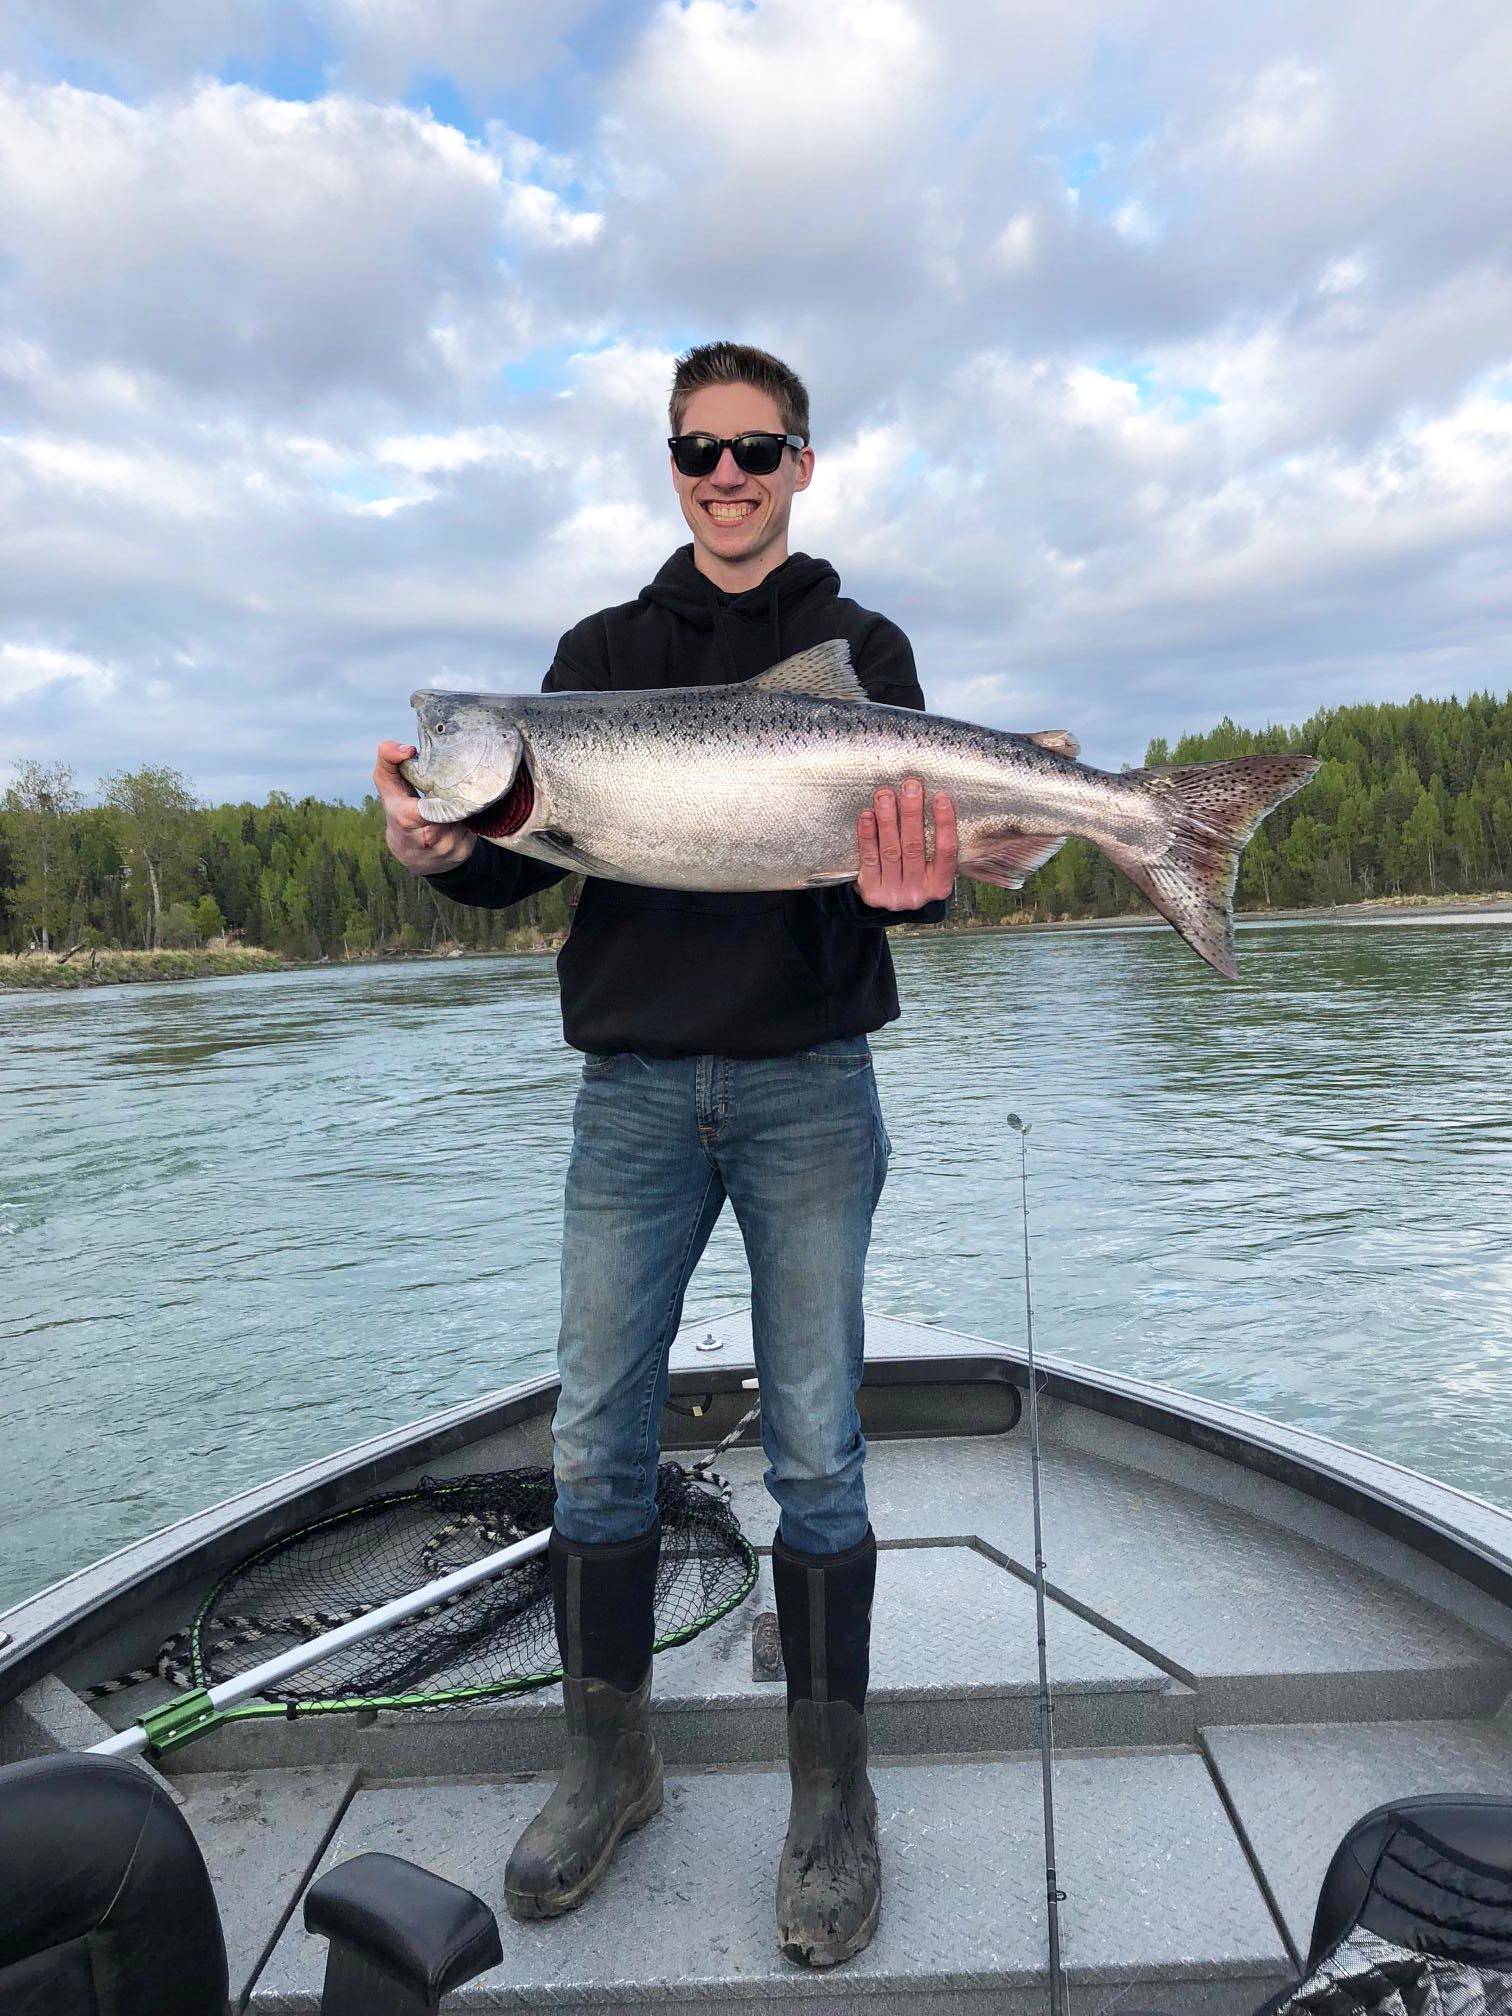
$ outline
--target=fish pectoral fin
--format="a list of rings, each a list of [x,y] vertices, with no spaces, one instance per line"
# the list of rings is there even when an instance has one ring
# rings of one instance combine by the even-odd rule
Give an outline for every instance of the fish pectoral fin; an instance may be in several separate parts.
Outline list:
[[[614,865],[592,854],[571,835],[557,829],[539,829],[518,851],[527,853],[551,866],[562,867],[576,872],[616,879],[621,871]]]
[[[1047,835],[1008,830],[1000,833],[973,836],[969,853],[963,852],[958,864],[960,873],[975,879],[1011,889],[1019,889],[1027,876],[1046,864],[1065,843],[1066,835]]]
[[[848,641],[840,639],[827,642],[790,657],[745,683],[752,688],[770,692],[785,692],[834,700],[865,701],[866,692],[851,666]]]
[[[1079,756],[1081,746],[1077,738],[1068,731],[1060,729],[1030,732],[1025,739],[1051,752],[1073,760]]]

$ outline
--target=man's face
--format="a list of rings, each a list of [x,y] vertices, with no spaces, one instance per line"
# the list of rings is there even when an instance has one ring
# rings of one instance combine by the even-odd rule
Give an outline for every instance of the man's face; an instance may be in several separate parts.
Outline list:
[[[785,448],[777,470],[768,476],[754,476],[741,471],[728,447],[710,476],[689,479],[671,468],[682,511],[699,548],[726,564],[747,562],[779,540],[785,543],[793,495],[808,486],[814,465],[811,447],[797,452]],[[706,387],[689,400],[679,432],[705,433],[724,440],[748,432],[786,433],[774,398],[747,384]]]

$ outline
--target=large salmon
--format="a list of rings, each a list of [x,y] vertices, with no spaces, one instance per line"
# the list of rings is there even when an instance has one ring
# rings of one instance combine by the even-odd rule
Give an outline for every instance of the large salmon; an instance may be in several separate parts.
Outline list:
[[[1231,901],[1240,850],[1264,816],[1314,774],[1311,756],[1272,755],[1114,774],[1079,764],[1075,739],[1060,730],[1025,736],[866,700],[843,641],[817,646],[746,682],[712,687],[516,695],[417,692],[418,754],[400,767],[420,796],[421,816],[436,823],[464,822],[487,840],[586,874],[659,887],[711,890],[775,890],[841,883],[858,875],[856,820],[877,786],[917,775],[928,794],[947,791],[957,807],[961,873],[1015,889],[1074,833],[1096,844],[1217,971],[1235,978]]]

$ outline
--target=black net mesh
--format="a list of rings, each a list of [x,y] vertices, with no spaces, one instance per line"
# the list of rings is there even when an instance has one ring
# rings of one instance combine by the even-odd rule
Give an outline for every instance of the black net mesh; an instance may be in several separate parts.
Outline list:
[[[418,1489],[373,1499],[280,1540],[231,1571],[214,1590],[190,1628],[188,1680],[197,1687],[219,1683],[550,1525],[555,1491],[550,1469],[519,1469],[454,1479],[424,1479]],[[265,1699],[295,1707],[436,1706],[539,1686],[560,1677],[546,1556],[543,1551],[406,1622],[324,1658],[268,1692]],[[754,1584],[756,1559],[719,1487],[668,1462],[658,1472],[662,1538],[655,1602],[657,1649],[684,1642],[740,1602]]]

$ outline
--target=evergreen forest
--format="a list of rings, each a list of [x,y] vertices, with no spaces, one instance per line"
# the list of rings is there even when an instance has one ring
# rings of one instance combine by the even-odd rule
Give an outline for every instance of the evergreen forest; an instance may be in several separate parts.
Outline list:
[[[567,880],[505,913],[469,909],[449,902],[389,857],[376,797],[355,806],[272,793],[263,804],[204,806],[188,780],[170,768],[150,767],[101,779],[88,798],[66,765],[19,764],[0,798],[0,947],[15,953],[76,947],[184,948],[228,941],[306,959],[360,957],[457,945],[477,950],[547,944],[566,926],[576,883]],[[1245,909],[1326,906],[1371,899],[1512,889],[1512,696],[1487,695],[1330,708],[1298,726],[1246,729],[1227,719],[1207,732],[1149,746],[1147,764],[1188,763],[1263,751],[1313,752],[1323,760],[1317,778],[1264,823],[1243,856],[1237,901]],[[1020,893],[962,880],[954,913],[961,921],[1115,915],[1147,907],[1091,844],[1074,838]]]

